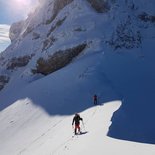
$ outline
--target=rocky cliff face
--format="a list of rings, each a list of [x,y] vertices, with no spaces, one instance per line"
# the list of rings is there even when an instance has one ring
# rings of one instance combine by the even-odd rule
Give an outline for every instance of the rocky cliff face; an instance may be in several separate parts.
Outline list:
[[[11,79],[11,75],[15,72],[20,68],[28,68],[32,71],[32,75],[35,73],[42,73],[42,71],[39,71],[38,63],[41,59],[48,60],[59,54],[64,53],[64,51],[70,51],[83,44],[87,45],[87,47],[82,49],[80,53],[97,43],[98,48],[103,48],[101,47],[107,45],[114,50],[123,49],[129,49],[140,48],[143,41],[144,35],[143,30],[146,31],[150,28],[154,26],[155,20],[155,15],[154,11],[151,6],[155,3],[150,0],[150,3],[145,7],[143,1],[123,0],[118,0],[116,1],[112,0],[108,1],[104,0],[49,0],[46,1],[40,1],[40,5],[38,7],[33,13],[29,14],[27,19],[13,24],[10,29],[10,37],[12,44],[2,53],[0,57],[1,71],[0,75],[7,74],[10,80]],[[62,65],[54,66],[54,72],[72,61],[65,60],[69,62]],[[48,73],[51,73],[53,69],[48,68],[49,66],[47,64]],[[53,58],[52,60],[52,64],[57,64]],[[155,36],[153,32],[150,36],[151,37]],[[78,55],[76,53],[72,59]],[[64,58],[68,60],[68,57]]]
[[[10,30],[9,36],[11,41],[12,42],[18,38],[22,30],[22,29],[24,22],[25,21],[19,21],[19,22],[12,24]]]
[[[70,51],[72,59],[77,56],[77,54],[73,54],[70,49],[74,49],[74,53],[79,53],[79,49],[75,48],[80,46],[89,44],[93,40],[84,37],[90,32],[95,30],[94,24],[97,24],[93,21],[89,20],[92,25],[90,30],[88,23],[83,23],[79,20],[84,20],[90,16],[92,16],[88,14],[86,18],[85,15],[85,10],[90,9],[94,10],[94,14],[107,12],[109,9],[108,3],[103,0],[88,0],[84,1],[70,0],[49,0],[45,2],[40,0],[40,4],[38,7],[33,13],[29,14],[27,19],[13,24],[10,29],[10,38],[12,43],[6,50],[6,51],[1,54],[1,70],[7,74],[11,79],[11,75],[15,72],[20,68],[30,68],[32,74],[41,73],[46,74],[38,68],[43,68],[38,66],[38,62],[42,59],[46,59],[50,59],[55,57],[55,55],[60,55],[60,58],[64,51]],[[68,56],[62,59],[66,59],[64,64],[59,63],[58,68],[57,66],[58,62],[57,62],[53,59],[51,63],[54,64],[54,71],[58,70],[68,64],[72,60]],[[53,72],[53,67],[49,67],[49,65],[45,66],[49,73]],[[81,52],[86,48],[82,48],[80,51]],[[77,34],[79,39],[75,39]],[[47,58],[47,53],[51,57]],[[5,83],[9,82],[8,79]],[[66,48],[63,48],[65,44]],[[33,66],[29,65],[33,63]],[[0,75],[3,76],[2,72]],[[69,41],[74,40],[71,42]],[[58,45],[61,44],[61,46]],[[36,72],[33,71],[36,70]]]

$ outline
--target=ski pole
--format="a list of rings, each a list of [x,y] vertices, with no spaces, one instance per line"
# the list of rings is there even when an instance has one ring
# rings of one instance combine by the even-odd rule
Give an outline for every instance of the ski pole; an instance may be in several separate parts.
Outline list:
[[[83,129],[86,131],[85,129],[84,122],[82,120]]]
[[[72,125],[73,132],[74,134],[74,125]]]

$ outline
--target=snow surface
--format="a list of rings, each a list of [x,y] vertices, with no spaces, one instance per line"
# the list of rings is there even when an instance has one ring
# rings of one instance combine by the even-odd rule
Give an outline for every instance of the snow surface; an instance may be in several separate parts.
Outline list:
[[[87,133],[80,135],[74,136],[72,127],[71,122],[72,124],[73,115],[60,116],[60,115],[51,116],[46,113],[41,107],[35,106],[31,100],[27,98],[16,102],[12,105],[1,112],[0,115],[1,126],[0,131],[1,135],[0,139],[0,154],[7,155],[59,155],[69,155],[88,154],[92,155],[96,154],[100,155],[104,154],[113,155],[117,154],[136,155],[155,155],[155,145],[142,144],[133,142],[119,140],[107,137],[107,133],[109,129],[111,122],[111,118],[114,112],[120,107],[121,103],[120,101],[115,101],[102,104],[88,109],[80,113],[80,116],[84,119],[84,124],[81,123],[81,130]]]

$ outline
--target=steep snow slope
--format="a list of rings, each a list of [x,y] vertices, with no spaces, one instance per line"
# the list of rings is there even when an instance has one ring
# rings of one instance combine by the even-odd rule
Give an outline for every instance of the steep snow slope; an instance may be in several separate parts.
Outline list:
[[[84,121],[84,125],[81,124],[81,130],[88,133],[73,137],[73,133],[71,124],[73,116],[74,115],[60,116],[57,115],[52,117],[45,112],[40,108],[34,105],[30,99],[26,99],[18,101],[3,111],[1,113],[1,127],[0,131],[1,135],[0,148],[0,154],[11,155],[9,154],[16,155],[56,155],[58,154],[65,155],[88,154],[92,155],[96,154],[100,155],[105,154],[112,155],[116,154],[139,155],[153,155],[155,152],[155,146],[118,140],[110,138],[106,136],[108,129],[109,125],[111,124],[110,120],[113,113],[115,111],[119,108],[121,102],[117,101],[106,103],[103,105],[90,108],[80,114]]]
[[[85,110],[92,106],[92,96],[97,93],[100,103],[121,99],[123,104],[120,109],[114,114],[108,135],[112,137],[146,143],[155,143],[155,126],[153,123],[155,114],[153,109],[155,108],[154,101],[155,84],[154,80],[155,78],[154,67],[155,63],[154,59],[155,39],[155,12],[154,8],[155,0],[144,1],[140,0],[111,0],[106,3],[102,3],[106,9],[99,14],[97,5],[95,0],[48,0],[43,2],[34,12],[30,14],[26,20],[15,24],[11,27],[10,36],[13,43],[1,54],[0,61],[0,101],[1,99],[0,109],[2,113],[9,106],[22,99],[29,98],[32,102],[34,106],[43,110],[52,117],[58,114],[62,116]],[[24,116],[27,121],[30,116]],[[8,133],[12,131],[10,126]],[[1,136],[8,136],[2,133]],[[29,126],[28,122],[24,125]]]

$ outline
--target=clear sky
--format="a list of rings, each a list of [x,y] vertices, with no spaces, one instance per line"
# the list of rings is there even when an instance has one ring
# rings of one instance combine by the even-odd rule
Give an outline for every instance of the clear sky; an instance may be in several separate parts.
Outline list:
[[[38,0],[0,0],[0,52],[4,50],[10,43],[10,40],[8,36],[9,34],[9,29],[11,24],[18,21],[26,18],[29,11],[36,5]]]

